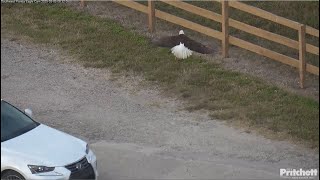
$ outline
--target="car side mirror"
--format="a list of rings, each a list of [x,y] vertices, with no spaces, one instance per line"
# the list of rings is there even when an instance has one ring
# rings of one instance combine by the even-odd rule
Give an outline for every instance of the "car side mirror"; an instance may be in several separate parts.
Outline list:
[[[32,110],[30,109],[25,109],[24,111],[27,116],[32,117]]]

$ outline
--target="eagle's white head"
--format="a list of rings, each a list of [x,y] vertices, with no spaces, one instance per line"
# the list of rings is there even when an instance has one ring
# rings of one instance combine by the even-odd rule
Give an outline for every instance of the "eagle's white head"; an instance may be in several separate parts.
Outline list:
[[[185,31],[181,30],[179,31],[179,35],[184,34],[184,32]]]

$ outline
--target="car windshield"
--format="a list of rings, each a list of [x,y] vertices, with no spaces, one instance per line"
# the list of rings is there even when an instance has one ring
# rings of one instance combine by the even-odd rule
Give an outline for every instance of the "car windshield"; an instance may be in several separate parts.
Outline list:
[[[23,134],[40,125],[22,112],[8,103],[4,102],[6,101],[1,101],[1,142],[14,138]]]

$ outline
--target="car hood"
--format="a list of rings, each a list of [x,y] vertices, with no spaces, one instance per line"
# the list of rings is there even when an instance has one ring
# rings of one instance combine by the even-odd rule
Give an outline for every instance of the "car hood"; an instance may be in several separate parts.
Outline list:
[[[32,165],[59,166],[64,166],[71,163],[75,162],[85,156],[86,143],[79,139],[67,134],[42,124],[26,133],[14,138],[7,141],[1,143],[1,148],[2,152],[7,152],[7,155],[15,156],[15,160],[18,156],[23,161],[27,159],[32,162],[27,162]]]

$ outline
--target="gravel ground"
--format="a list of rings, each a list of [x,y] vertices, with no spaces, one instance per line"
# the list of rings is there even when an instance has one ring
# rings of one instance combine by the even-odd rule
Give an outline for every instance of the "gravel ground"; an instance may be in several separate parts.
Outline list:
[[[107,69],[99,69],[85,68],[59,50],[40,46],[14,39],[6,38],[1,38],[1,98],[10,102],[22,109],[29,108],[33,110],[35,119],[41,122],[74,135],[90,142],[98,155],[101,179],[138,178],[192,178],[196,179],[205,178],[256,178],[273,179],[279,177],[279,168],[319,168],[319,153],[286,142],[272,141],[252,133],[249,134],[240,130],[231,128],[219,121],[212,120],[204,114],[196,113],[191,113],[181,110],[182,104],[176,100],[165,97],[158,92],[156,87],[141,86],[142,78],[136,77],[121,77],[116,81]]]

